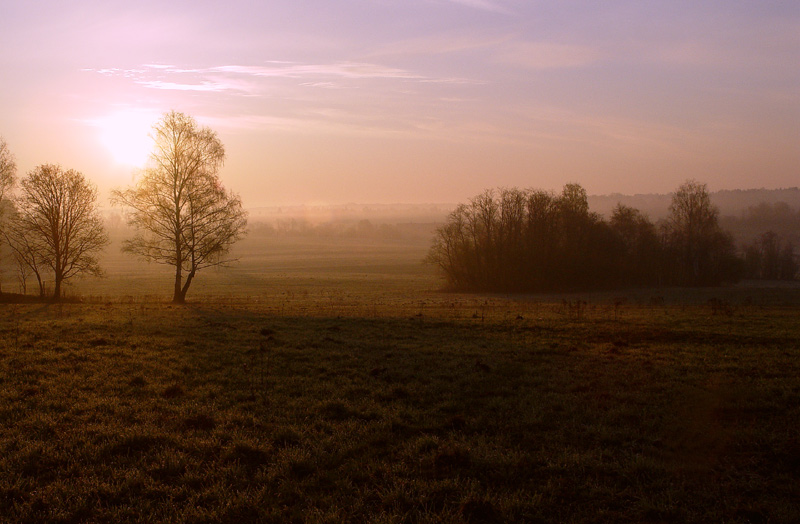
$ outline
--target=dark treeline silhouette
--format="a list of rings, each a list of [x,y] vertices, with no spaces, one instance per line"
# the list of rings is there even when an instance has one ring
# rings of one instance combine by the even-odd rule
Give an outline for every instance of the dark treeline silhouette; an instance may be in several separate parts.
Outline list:
[[[589,211],[586,191],[578,184],[567,184],[559,194],[538,190],[505,189],[489,190],[456,208],[436,233],[428,259],[441,268],[451,289],[520,292],[548,292],[636,286],[677,285],[714,285],[738,279],[742,270],[742,260],[736,256],[733,238],[719,227],[718,211],[711,203],[706,186],[689,180],[673,194],[668,218],[656,227],[644,213],[620,203],[615,207],[609,220]]]
[[[794,280],[800,267],[795,257],[793,244],[785,238],[770,229],[744,248],[745,274],[746,278],[769,280]]]
[[[733,233],[744,254],[746,278],[772,280],[792,280],[796,278],[799,269],[794,247],[800,244],[800,208],[796,209],[786,202],[780,201],[771,203],[763,202],[749,207],[738,216],[729,216],[722,219],[721,224]]]

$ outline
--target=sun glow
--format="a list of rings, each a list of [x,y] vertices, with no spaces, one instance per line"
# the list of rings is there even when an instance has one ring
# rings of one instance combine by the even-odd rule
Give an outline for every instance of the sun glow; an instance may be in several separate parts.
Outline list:
[[[100,142],[106,148],[117,163],[137,167],[144,166],[152,149],[153,143],[149,135],[152,125],[157,121],[158,116],[145,111],[125,110],[112,113],[93,122],[98,129]]]

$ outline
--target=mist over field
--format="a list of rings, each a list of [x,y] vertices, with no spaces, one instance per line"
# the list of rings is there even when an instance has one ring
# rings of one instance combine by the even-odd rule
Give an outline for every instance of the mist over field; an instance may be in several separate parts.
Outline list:
[[[349,204],[336,205],[273,206],[249,209],[248,235],[233,247],[232,256],[237,260],[228,268],[216,270],[196,281],[200,294],[259,294],[261,287],[272,290],[283,285],[297,286],[315,276],[321,280],[332,279],[327,285],[335,287],[337,275],[342,278],[369,277],[375,285],[396,278],[419,277],[420,289],[437,290],[444,285],[434,266],[424,263],[437,227],[441,226],[457,204]],[[797,211],[800,207],[800,189],[779,190],[732,190],[712,193],[710,198],[720,209],[721,224],[735,237],[738,246],[743,246],[770,229],[791,239],[800,246],[800,231]],[[73,294],[106,296],[113,299],[118,295],[164,297],[171,277],[167,268],[144,262],[121,252],[121,242],[133,232],[125,224],[119,209],[109,208],[103,214],[112,241],[100,257],[106,274],[100,279],[90,278],[80,279],[70,289]],[[668,211],[671,195],[588,195],[590,210],[609,217],[615,205],[622,203],[642,210],[655,220],[664,220]],[[769,215],[745,219],[762,205],[784,204],[795,217],[795,222]],[[14,290],[14,270],[6,254],[3,267],[4,290]],[[246,274],[259,275],[245,287],[236,287]],[[290,274],[300,279],[291,284]]]
[[[272,206],[249,209],[248,236],[233,246],[231,267],[216,269],[196,281],[199,294],[250,295],[285,285],[294,286],[306,284],[315,276],[332,288],[341,283],[337,279],[368,278],[376,285],[394,279],[419,278],[420,288],[428,291],[441,289],[443,281],[433,265],[424,263],[437,227],[441,226],[455,207],[455,203],[407,204],[366,204],[351,203],[339,205]],[[104,273],[102,278],[80,278],[66,289],[74,296],[96,296],[116,300],[119,296],[165,298],[171,276],[168,268],[146,262],[121,252],[122,241],[134,232],[125,223],[120,208],[109,207],[102,213],[112,243],[103,250],[100,258]],[[724,228],[732,234],[740,248],[756,239],[766,231],[774,231],[789,238],[796,246],[800,245],[800,190],[794,188],[779,190],[729,190],[711,193],[712,202],[720,209],[720,220]],[[655,221],[662,220],[667,216],[670,200],[669,194],[629,195],[588,195],[589,210],[609,217],[619,202],[641,210]],[[3,290],[19,291],[14,267],[7,247],[0,245]],[[771,212],[773,204],[789,214],[780,217]]]

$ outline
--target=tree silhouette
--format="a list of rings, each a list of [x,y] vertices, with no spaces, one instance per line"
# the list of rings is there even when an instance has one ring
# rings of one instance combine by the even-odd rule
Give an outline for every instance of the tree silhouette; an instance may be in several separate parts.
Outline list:
[[[660,239],[655,226],[638,210],[621,205],[616,206],[609,222],[589,210],[587,193],[579,184],[567,184],[560,194],[537,190],[503,189],[486,191],[453,210],[445,224],[437,229],[427,260],[438,265],[452,289],[481,291],[537,292],[566,291],[645,285],[714,283],[735,278],[738,260],[734,255],[732,240],[716,224],[716,212],[710,204],[704,186],[692,182],[678,191],[665,243]],[[696,279],[690,272],[695,255],[698,269]]]
[[[84,177],[81,173],[74,170],[63,170],[59,165],[45,164],[37,167],[21,180],[21,194],[16,203],[16,210],[11,221],[10,234],[6,237],[16,254],[36,272],[42,291],[41,272],[45,267],[52,272],[54,283],[52,299],[60,300],[64,281],[78,274],[85,273],[97,275],[101,273],[96,255],[108,242],[96,204],[97,190]]]
[[[45,275],[47,268],[45,263],[47,248],[47,243],[41,235],[35,235],[30,232],[27,225],[20,218],[16,208],[12,203],[10,207],[10,216],[7,222],[7,226],[2,233],[7,244],[11,249],[17,268],[20,281],[22,285],[22,294],[27,292],[26,278],[32,273],[36,278],[40,297],[45,297]]]
[[[0,137],[0,206],[6,194],[13,186],[15,182],[16,166],[14,158],[9,149],[3,137]],[[0,212],[2,212],[2,208],[0,208]]]
[[[712,205],[706,184],[690,180],[680,186],[673,195],[664,232],[667,244],[674,258],[677,282],[681,284],[696,285],[718,284],[721,280],[733,279],[737,271],[734,245],[731,236],[723,231],[718,224],[718,209]]]
[[[205,127],[199,127],[192,117],[174,111],[166,114],[153,128],[155,145],[150,164],[133,187],[112,192],[114,202],[128,207],[127,222],[138,230],[134,238],[124,241],[123,250],[150,261],[175,267],[173,302],[182,303],[197,272],[206,267],[222,265],[229,261],[223,258],[232,244],[243,236],[246,226],[246,215],[239,197],[225,190],[217,176],[225,156],[224,148],[215,132]]]
[[[655,225],[640,210],[619,203],[613,210],[609,223],[612,230],[619,238],[621,253],[619,270],[621,274],[621,281],[626,281],[633,284],[641,285],[656,284],[662,282],[662,251]]]
[[[798,265],[794,255],[794,249],[792,243],[770,230],[762,234],[754,242],[744,247],[746,272],[748,277],[753,278],[771,280],[794,280],[798,271]]]
[[[15,184],[16,165],[13,157],[4,139],[0,135],[0,233],[4,233],[4,217],[8,212],[10,204],[7,200],[6,195]],[[0,287],[0,293],[3,291]],[[3,235],[0,235],[1,240]]]
[[[440,267],[452,288],[459,289],[506,291],[546,291],[601,286],[608,286],[612,282],[607,277],[613,264],[615,238],[608,226],[595,214],[589,213],[586,192],[577,184],[568,184],[560,195],[539,191],[512,189],[488,190],[472,199],[468,204],[459,205],[450,215],[447,223],[438,229],[427,259]]]

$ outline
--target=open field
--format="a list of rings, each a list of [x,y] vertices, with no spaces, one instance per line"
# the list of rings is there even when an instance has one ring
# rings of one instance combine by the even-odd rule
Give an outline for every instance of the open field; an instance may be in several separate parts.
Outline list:
[[[434,291],[442,285],[432,266],[423,263],[432,239],[432,225],[398,239],[321,237],[287,237],[250,235],[235,245],[231,254],[237,261],[227,268],[212,268],[201,271],[188,293],[187,301],[216,300],[232,298],[238,301],[272,299],[288,295],[335,295],[373,297],[385,292],[394,294],[416,294]],[[80,278],[67,285],[67,293],[97,300],[167,300],[171,297],[174,268],[141,262],[120,250],[122,233],[114,237],[101,262],[106,274],[103,278]]]
[[[514,297],[443,294],[432,268],[422,265],[424,242],[297,239],[272,240],[266,256],[254,238],[238,247],[241,263],[232,269],[200,275],[185,307],[168,305],[169,273],[109,258],[107,280],[75,283],[88,302],[58,305],[2,305],[0,320],[0,522],[800,522],[800,343],[800,294],[797,289],[729,289],[559,296]]]

